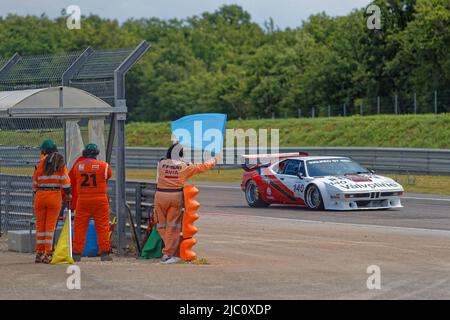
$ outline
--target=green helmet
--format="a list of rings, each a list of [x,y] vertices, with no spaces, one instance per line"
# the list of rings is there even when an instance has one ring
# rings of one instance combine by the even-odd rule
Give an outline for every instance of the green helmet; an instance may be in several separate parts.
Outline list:
[[[41,150],[55,152],[58,150],[57,147],[56,143],[52,140],[50,139],[46,139],[42,144],[40,148]]]
[[[97,145],[93,143],[91,143],[87,145],[86,146],[83,153],[86,154],[97,156],[100,152]]]

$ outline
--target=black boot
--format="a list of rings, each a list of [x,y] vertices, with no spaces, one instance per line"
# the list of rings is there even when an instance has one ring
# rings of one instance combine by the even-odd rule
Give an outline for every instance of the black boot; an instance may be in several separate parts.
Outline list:
[[[113,261],[112,257],[111,257],[109,252],[101,252],[100,256],[101,260],[102,261],[106,262],[111,261]]]

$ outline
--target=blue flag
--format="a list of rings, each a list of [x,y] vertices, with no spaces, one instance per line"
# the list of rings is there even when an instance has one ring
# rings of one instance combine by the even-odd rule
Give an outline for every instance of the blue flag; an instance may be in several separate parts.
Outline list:
[[[187,116],[172,122],[171,126],[173,138],[185,147],[189,149],[207,151],[216,154],[222,152],[224,139],[227,116],[224,114],[196,114]]]

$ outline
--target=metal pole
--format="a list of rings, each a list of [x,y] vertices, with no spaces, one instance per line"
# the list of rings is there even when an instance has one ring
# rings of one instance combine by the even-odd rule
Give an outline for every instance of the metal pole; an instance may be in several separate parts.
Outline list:
[[[397,116],[398,113],[398,95],[396,94],[395,96],[394,111]]]
[[[298,110],[298,117],[301,118],[302,116],[302,110],[300,107]]]
[[[106,162],[111,163],[113,149],[115,133],[116,114],[112,114],[110,117],[110,126],[108,136],[108,141],[106,149]]]
[[[141,206],[142,198],[142,192],[143,186],[140,182],[136,187],[135,194],[135,203],[136,207],[135,211],[137,227],[136,229],[138,237],[139,237],[139,242],[141,242],[141,230],[142,210]]]
[[[332,106],[328,105],[328,117],[331,117],[331,107]]]
[[[343,107],[343,116],[345,117],[347,113],[346,110],[346,104],[344,104]]]
[[[12,67],[16,64],[21,60],[21,56],[17,53],[15,53],[8,61],[5,65],[1,66],[0,67],[0,79],[6,75]]]
[[[381,103],[380,98],[381,97],[377,96],[377,114],[379,115],[381,112]]]
[[[438,100],[437,92],[435,89],[434,94],[434,113],[437,114],[438,112],[438,103],[437,98]]]
[[[360,109],[360,115],[363,116],[363,105],[361,102]]]
[[[67,164],[68,157],[67,159],[67,156],[68,152],[67,147],[67,134],[66,125],[66,121],[64,118],[63,123],[63,135],[64,143],[63,141],[64,149],[64,158]],[[59,92],[59,107],[62,108],[64,107],[64,99],[63,86],[61,86]]]
[[[315,107],[312,107],[311,114],[313,119],[314,117],[315,119]]]
[[[414,114],[417,114],[417,95],[418,94],[414,93]]]
[[[118,115],[116,122],[116,142],[117,140],[116,149],[116,186],[115,190],[116,202],[116,210],[118,233],[118,242],[117,246],[119,255],[125,255],[127,246],[126,233],[126,189],[125,166],[125,120]]]
[[[2,161],[0,158],[0,238],[2,235],[2,189],[3,191],[1,182],[2,174],[1,169],[2,171]]]
[[[125,127],[126,113],[120,113],[113,116],[110,130],[110,139],[112,138],[111,134],[115,132],[116,146],[116,185],[115,189],[118,244],[117,243],[118,254],[123,256],[126,252],[127,243],[126,236],[126,223],[127,219],[126,210],[126,183],[125,160]],[[132,67],[150,47],[150,44],[143,40],[114,72],[114,88],[115,96],[114,103],[116,107],[126,108],[125,91],[125,75]],[[108,140],[108,153],[112,152],[113,140]],[[111,157],[111,153],[106,155]]]

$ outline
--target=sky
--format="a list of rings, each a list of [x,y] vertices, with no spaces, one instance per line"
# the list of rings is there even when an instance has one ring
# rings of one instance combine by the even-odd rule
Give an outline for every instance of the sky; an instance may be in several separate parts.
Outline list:
[[[199,15],[203,12],[215,10],[224,4],[238,4],[251,13],[253,21],[262,24],[270,18],[274,19],[275,25],[281,28],[292,27],[297,27],[312,14],[324,11],[333,16],[340,15],[346,15],[354,9],[368,6],[371,0],[0,0],[0,17],[12,13],[22,15],[39,15],[43,13],[52,18],[60,15],[62,9],[70,5],[79,5],[82,15],[96,14],[102,17],[116,19],[121,23],[129,18],[158,17],[163,19],[178,18],[182,19],[194,15]]]

